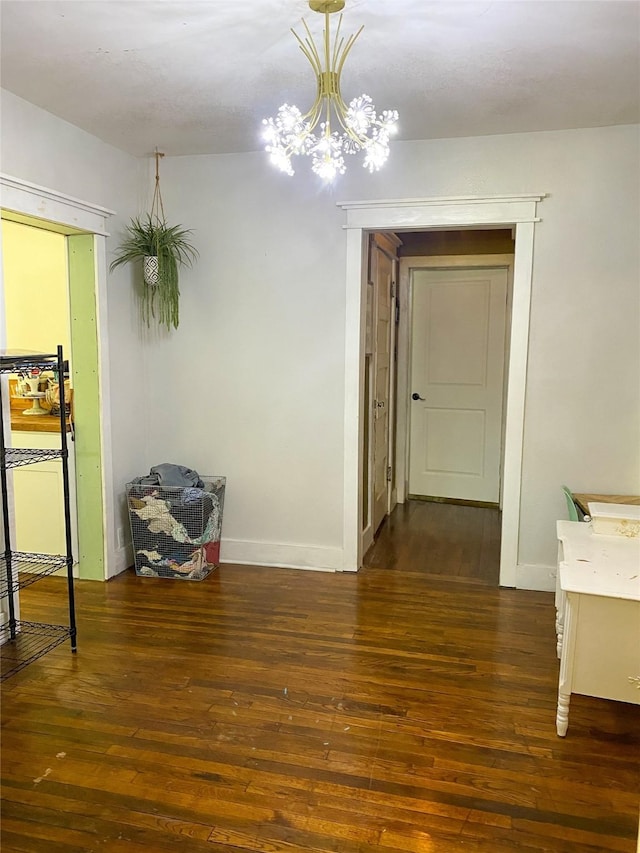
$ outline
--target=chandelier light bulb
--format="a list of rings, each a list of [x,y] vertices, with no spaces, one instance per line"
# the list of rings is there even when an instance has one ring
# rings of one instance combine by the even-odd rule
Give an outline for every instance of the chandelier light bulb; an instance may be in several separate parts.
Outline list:
[[[343,100],[340,88],[340,76],[347,56],[363,27],[345,41],[339,34],[343,18],[340,14],[333,45],[331,41],[329,15],[344,8],[344,0],[308,0],[312,10],[325,13],[325,26],[323,37],[324,66],[306,21],[302,22],[306,32],[304,40],[292,29],[293,34],[316,74],[317,92],[313,106],[305,115],[295,105],[283,104],[274,117],[263,120],[263,139],[272,164],[290,176],[294,174],[291,158],[296,155],[310,155],[312,171],[327,183],[346,171],[345,155],[364,154],[362,165],[371,172],[379,170],[389,156],[389,138],[397,129],[398,113],[394,110],[385,110],[378,116],[372,100],[366,93],[356,97],[347,105]]]

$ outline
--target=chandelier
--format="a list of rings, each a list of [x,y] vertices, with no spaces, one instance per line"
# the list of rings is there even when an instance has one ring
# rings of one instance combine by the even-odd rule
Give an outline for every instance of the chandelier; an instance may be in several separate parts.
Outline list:
[[[341,96],[340,77],[346,58],[363,28],[346,40],[340,36],[342,17],[340,13],[333,45],[330,33],[330,14],[343,10],[345,0],[309,0],[310,9],[325,15],[323,52],[324,64],[306,22],[302,21],[306,34],[304,40],[292,29],[293,34],[316,75],[317,91],[315,100],[310,110],[304,114],[295,106],[284,103],[273,118],[263,119],[263,137],[272,163],[288,175],[294,175],[291,159],[294,154],[311,156],[312,169],[322,180],[329,182],[346,171],[345,156],[364,152],[363,166],[371,172],[377,171],[387,160],[389,152],[389,136],[395,132],[398,115],[396,110],[385,110],[378,116],[371,98],[365,94],[356,97],[347,105]]]

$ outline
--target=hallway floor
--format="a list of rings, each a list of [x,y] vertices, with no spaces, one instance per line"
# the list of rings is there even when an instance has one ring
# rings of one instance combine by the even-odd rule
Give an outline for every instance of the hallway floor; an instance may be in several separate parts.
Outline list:
[[[365,557],[365,566],[373,568],[386,568],[423,574],[494,587],[498,587],[499,575],[501,512],[497,509],[418,500],[410,500],[397,506],[393,513],[384,521],[372,546]]]
[[[107,583],[78,581],[79,653],[61,646],[5,682],[2,699],[2,853],[441,853],[586,853],[635,851],[638,816],[640,717],[636,706],[574,696],[566,739],[555,734],[557,676],[553,595],[497,588],[497,523],[490,511],[409,504],[391,517],[358,575],[224,565],[200,583],[136,577],[131,570]],[[23,613],[42,621],[65,621],[64,581],[48,577],[23,590]]]

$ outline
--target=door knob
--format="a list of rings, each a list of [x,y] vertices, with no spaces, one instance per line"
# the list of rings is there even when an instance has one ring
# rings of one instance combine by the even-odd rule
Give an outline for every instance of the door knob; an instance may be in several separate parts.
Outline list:
[[[424,401],[426,399],[425,398],[420,396],[417,392],[413,392],[415,393],[412,393],[412,399],[415,401],[420,400]]]

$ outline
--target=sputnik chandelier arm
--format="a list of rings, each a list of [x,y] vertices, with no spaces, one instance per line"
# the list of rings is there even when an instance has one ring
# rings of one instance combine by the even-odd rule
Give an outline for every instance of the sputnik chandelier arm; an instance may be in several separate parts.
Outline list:
[[[342,115],[346,114],[348,108],[341,96],[340,85],[340,76],[346,58],[351,48],[364,28],[362,25],[356,34],[351,36],[344,47],[344,38],[340,39],[340,30],[342,22],[342,15],[340,15],[335,35],[333,52],[330,60],[330,42],[329,37],[325,36],[324,44],[325,50],[325,70],[323,71],[321,59],[306,21],[302,21],[308,37],[303,41],[292,28],[291,32],[297,40],[302,51],[310,63],[316,75],[317,81],[317,90],[316,99],[311,109],[303,118],[309,122],[312,129],[317,125],[322,111],[323,102],[326,109],[326,123],[330,128],[331,113],[330,106],[332,97],[337,107],[336,116],[346,133],[352,133],[343,122]],[[325,33],[328,33],[329,22],[328,17],[330,12],[325,12],[326,24]]]
[[[312,157],[312,170],[326,182],[347,170],[344,156],[364,151],[363,166],[371,172],[378,170],[385,162],[389,153],[389,137],[396,129],[398,114],[395,110],[385,110],[378,116],[371,98],[364,94],[354,98],[347,106],[341,94],[340,80],[345,61],[363,27],[345,41],[340,35],[342,13],[339,18],[332,46],[330,30],[330,15],[344,8],[344,0],[309,0],[309,6],[314,11],[324,13],[325,25],[323,35],[324,63],[307,24],[303,21],[306,37],[302,38],[292,29],[293,34],[315,73],[317,85],[316,98],[309,111],[304,114],[295,106],[283,104],[275,117],[263,120],[263,136],[266,143],[265,147],[273,164],[289,175],[295,174],[290,159],[295,155],[307,155]],[[319,133],[313,133],[319,125]]]

